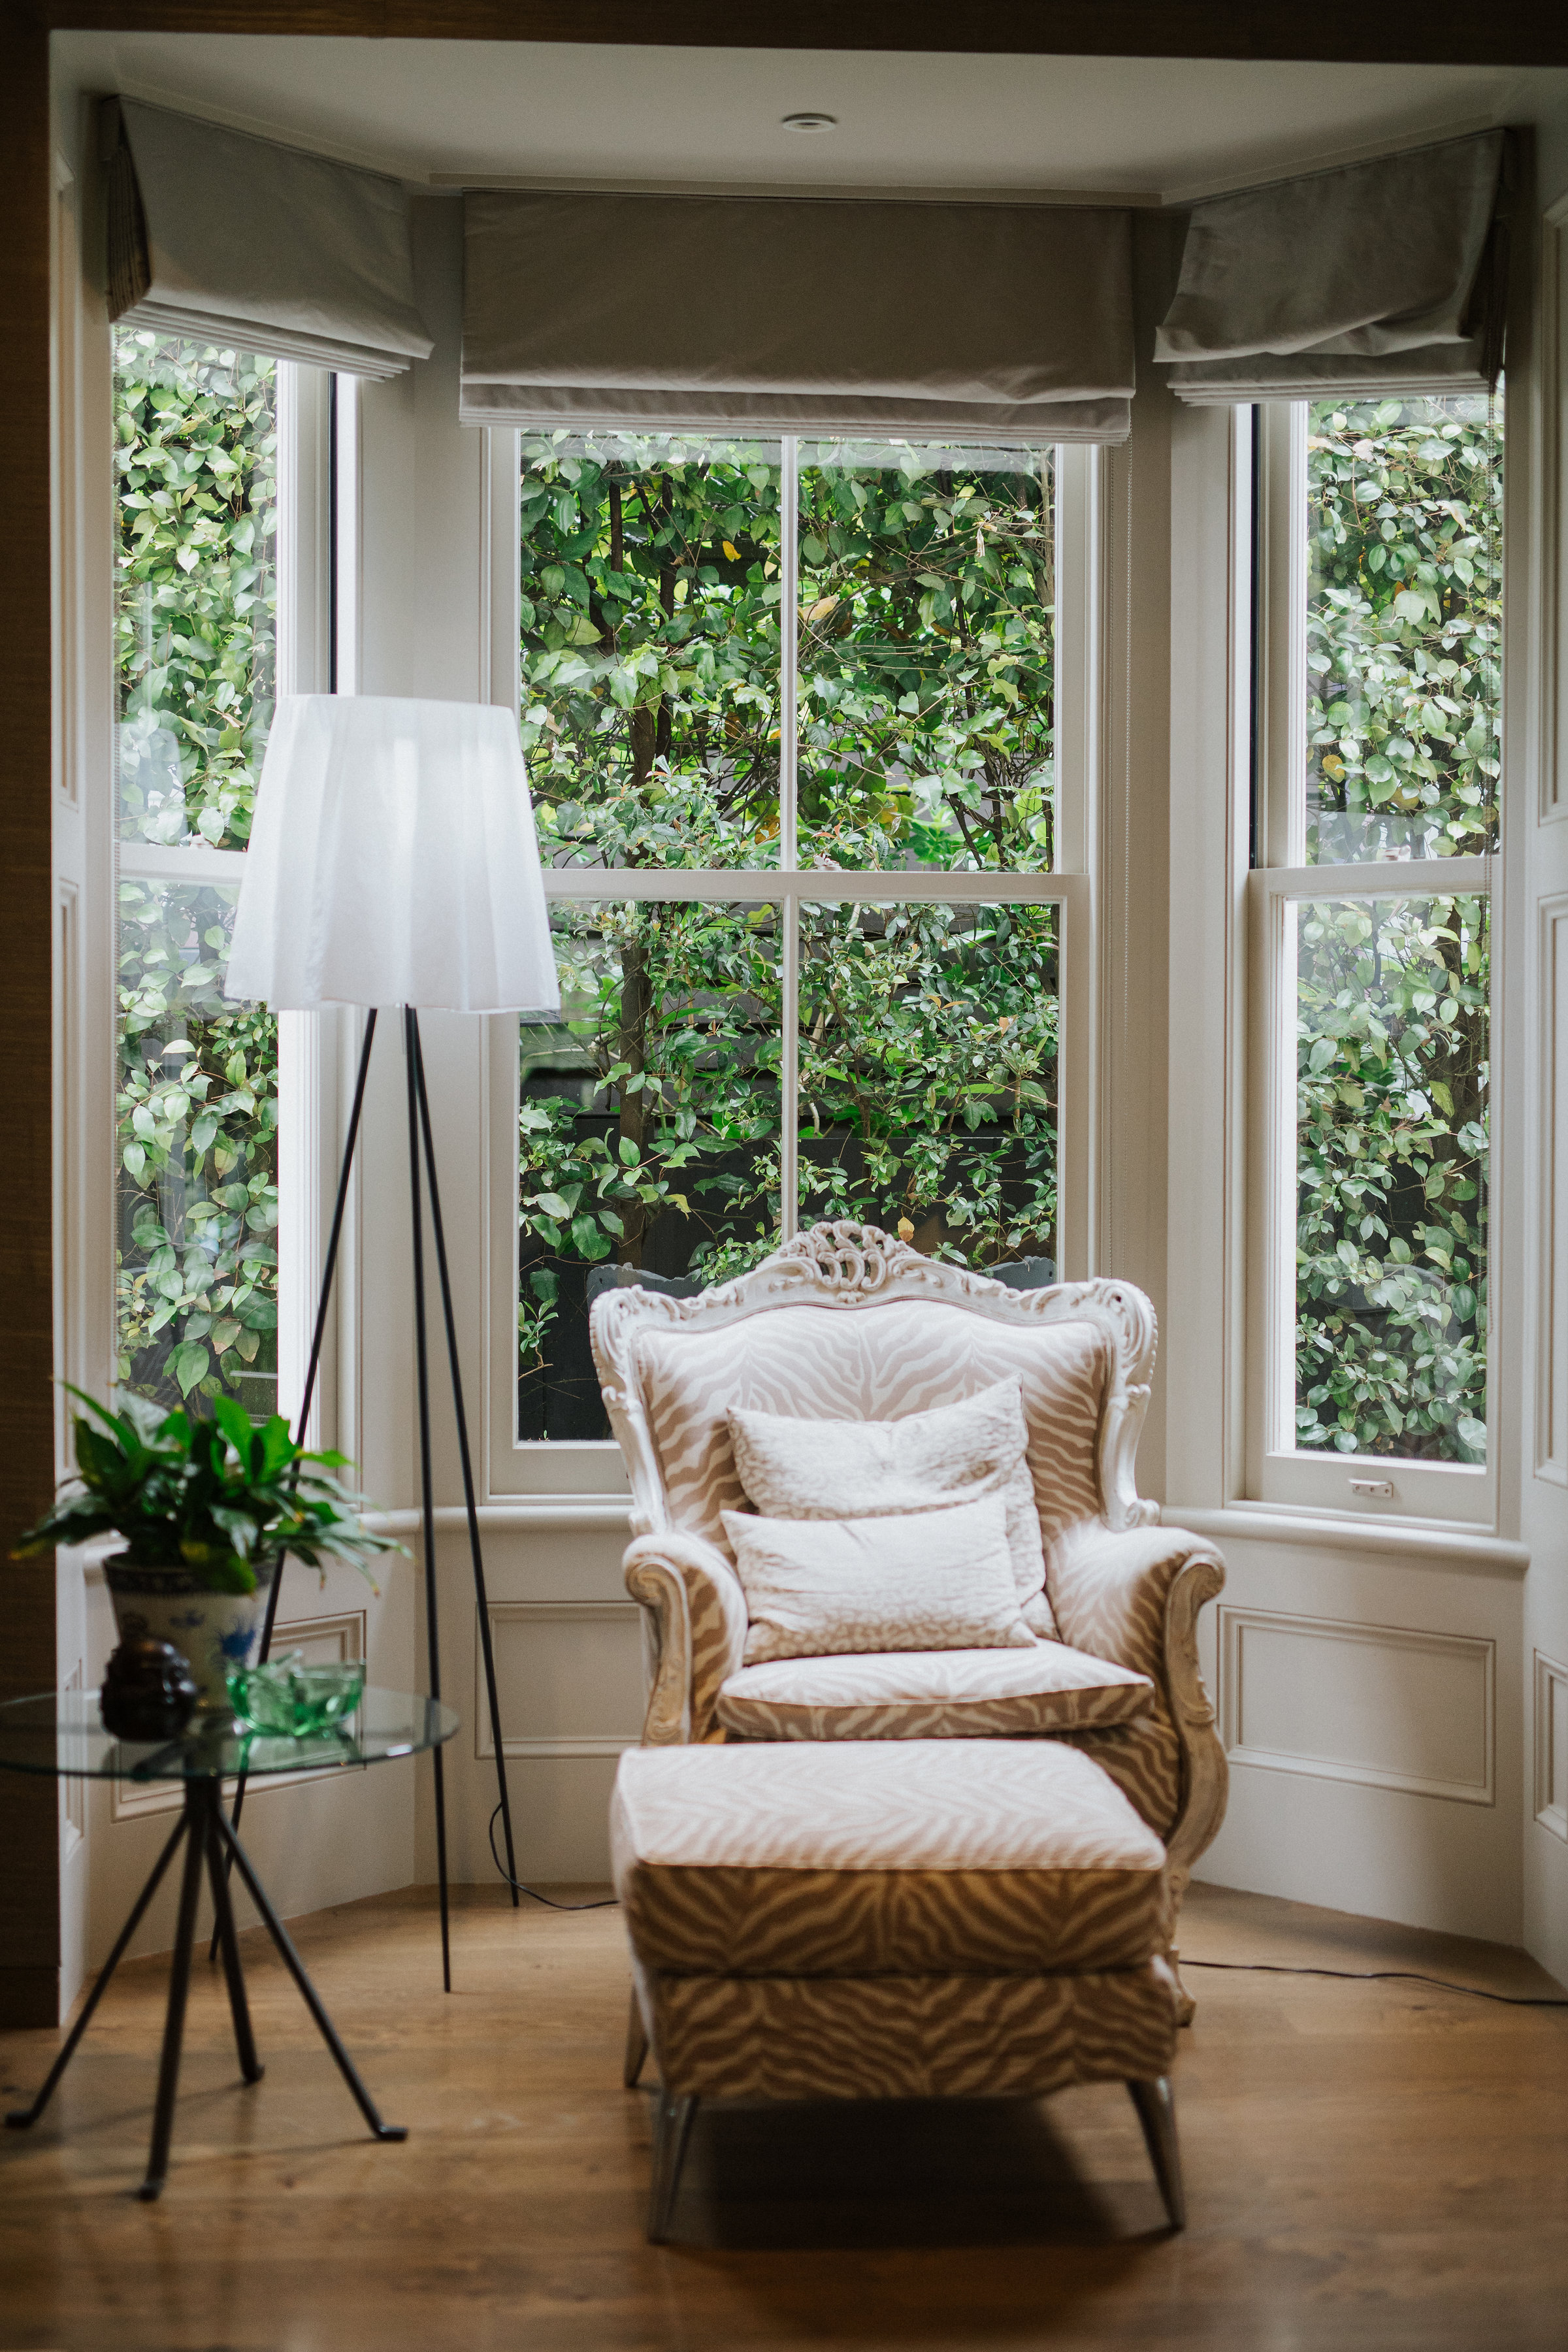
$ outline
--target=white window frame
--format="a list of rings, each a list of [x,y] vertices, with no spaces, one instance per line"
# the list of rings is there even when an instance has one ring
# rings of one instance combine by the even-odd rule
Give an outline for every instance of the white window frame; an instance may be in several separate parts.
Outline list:
[[[293,1422],[302,1397],[317,1294],[317,1275],[331,1204],[330,1139],[337,1082],[337,1024],[308,1012],[279,1015],[279,1255],[278,1409]],[[278,466],[278,547],[277,691],[279,695],[325,690],[331,672],[331,375],[281,361],[277,367]],[[111,970],[118,967],[118,881],[121,877],[238,885],[247,853],[194,845],[161,845],[120,838],[118,773],[111,758],[105,818],[114,841],[110,914]],[[335,1353],[323,1366],[310,1415],[310,1442],[319,1444],[334,1431]],[[109,1111],[108,1181],[118,1181],[113,1101]]]
[[[1258,409],[1256,626],[1257,864],[1248,877],[1251,1099],[1247,1234],[1248,1285],[1246,1444],[1247,1497],[1265,1506],[1489,1528],[1497,1524],[1500,1444],[1496,1283],[1488,1282],[1487,1465],[1447,1465],[1294,1448],[1297,1195],[1295,908],[1303,902],[1468,895],[1495,899],[1493,857],[1305,864],[1307,521],[1306,403],[1271,403]],[[1491,1035],[1492,1110],[1488,1192],[1492,1202],[1501,1198],[1497,906],[1493,903]],[[1495,1256],[1497,1234],[1490,1230],[1488,1260]]]
[[[780,865],[774,869],[665,873],[580,867],[546,869],[546,898],[556,903],[637,899],[778,904],[783,915],[782,1097],[793,1102],[797,1053],[798,911],[803,903],[1051,904],[1059,908],[1058,1275],[1068,1280],[1092,1272],[1095,1117],[1093,877],[1100,725],[1102,458],[1097,446],[1058,445],[1053,453],[1057,548],[1056,708],[1058,869],[1048,874],[826,872],[799,866],[795,835],[795,730],[792,677],[787,670],[781,715]],[[492,1502],[526,1496],[620,1496],[628,1489],[616,1441],[520,1440],[516,1435],[519,1265],[517,1146],[521,1053],[516,1018],[491,1017],[485,1071],[488,1409],[485,1488]],[[487,434],[488,644],[491,701],[518,708],[521,434],[495,427]],[[796,1232],[796,1141],[786,1118],[783,1156],[783,1238]],[[795,535],[783,533],[780,608],[798,613]],[[784,440],[780,508],[795,511],[798,443]]]

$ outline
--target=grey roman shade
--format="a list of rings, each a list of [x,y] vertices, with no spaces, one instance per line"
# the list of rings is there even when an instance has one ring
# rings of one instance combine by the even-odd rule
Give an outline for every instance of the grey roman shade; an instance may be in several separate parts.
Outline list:
[[[1361,397],[1489,390],[1500,368],[1508,252],[1502,216],[1512,134],[1495,131],[1205,201],[1191,212],[1177,294],[1156,336],[1155,359],[1171,364],[1170,383],[1180,399],[1202,404],[1327,396]]]
[[[466,198],[462,416],[468,424],[927,438],[976,438],[1001,445],[1126,438],[1134,373],[1129,215],[1111,209],[945,202],[485,191]]]
[[[121,322],[374,378],[394,376],[433,348],[416,307],[405,197],[395,180],[129,100],[109,100],[100,111],[100,148],[107,166],[109,312]]]

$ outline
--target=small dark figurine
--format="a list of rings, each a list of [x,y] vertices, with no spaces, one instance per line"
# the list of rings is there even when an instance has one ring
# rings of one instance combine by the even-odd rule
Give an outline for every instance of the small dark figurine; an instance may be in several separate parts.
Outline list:
[[[105,1728],[120,1738],[142,1742],[175,1739],[188,1724],[195,1706],[198,1692],[184,1656],[169,1643],[150,1638],[127,1637],[108,1661],[100,1694],[100,1713]]]

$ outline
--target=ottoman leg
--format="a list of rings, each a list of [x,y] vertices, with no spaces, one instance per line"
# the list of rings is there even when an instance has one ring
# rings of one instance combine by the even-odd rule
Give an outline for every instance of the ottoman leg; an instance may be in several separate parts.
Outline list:
[[[1138,2115],[1172,2229],[1176,2231],[1184,2229],[1186,2218],[1172,2090],[1167,2076],[1128,2083],[1128,2087]]]
[[[637,1993],[634,1988],[630,2000],[623,2075],[624,2086],[630,2090],[637,2085],[648,2052],[649,2044]]]
[[[661,2087],[657,2096],[651,2188],[647,2236],[649,2242],[656,2245],[667,2242],[683,2162],[699,2102],[695,2095],[682,2097],[669,2095]]]

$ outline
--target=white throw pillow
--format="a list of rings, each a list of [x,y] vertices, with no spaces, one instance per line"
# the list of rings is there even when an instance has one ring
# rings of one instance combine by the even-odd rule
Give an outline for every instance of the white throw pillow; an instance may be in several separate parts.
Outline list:
[[[727,1415],[741,1484],[759,1514],[780,1519],[824,1520],[923,1512],[1000,1494],[1005,1503],[1008,1543],[1018,1601],[1037,1634],[1059,1639],[1045,1588],[1045,1566],[1039,1521],[1026,1453],[1028,1435],[1019,1381],[1014,1378],[963,1400],[892,1421],[817,1421],[730,1408]]]
[[[1005,1503],[1001,1496],[920,1513],[828,1521],[777,1520],[726,1510],[723,1517],[751,1619],[744,1652],[744,1664],[805,1655],[1037,1646],[1021,1617],[1007,1537]]]

